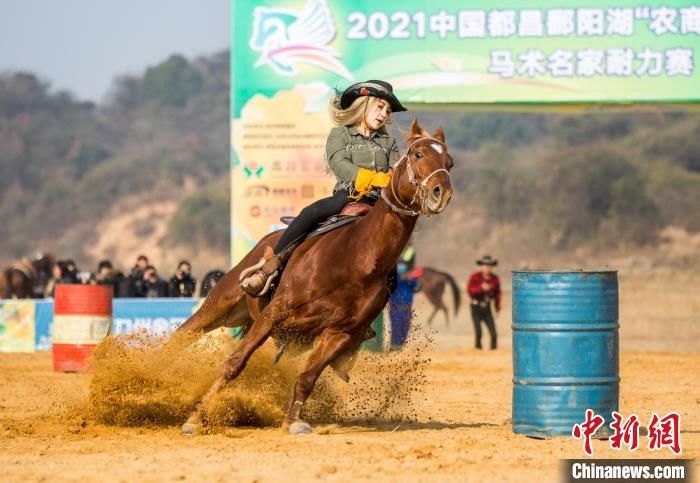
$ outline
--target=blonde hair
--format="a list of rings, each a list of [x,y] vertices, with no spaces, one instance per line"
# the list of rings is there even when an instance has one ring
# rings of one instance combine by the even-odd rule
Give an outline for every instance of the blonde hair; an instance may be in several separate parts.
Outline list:
[[[375,96],[361,96],[354,100],[352,104],[347,109],[341,109],[340,104],[341,96],[335,96],[329,106],[329,112],[332,122],[337,126],[344,126],[349,127],[359,125],[363,119],[367,110],[376,106],[381,99]],[[393,111],[384,125],[379,131],[385,131],[385,126],[393,121]],[[388,103],[385,99],[384,101]]]

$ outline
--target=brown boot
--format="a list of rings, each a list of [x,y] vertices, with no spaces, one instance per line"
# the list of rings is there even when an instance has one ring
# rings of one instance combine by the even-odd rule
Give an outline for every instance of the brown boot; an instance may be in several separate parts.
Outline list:
[[[249,295],[257,297],[265,295],[269,291],[272,281],[279,273],[282,263],[278,256],[274,255],[273,249],[267,246],[264,255],[257,264],[246,269],[241,273],[239,279],[240,285]]]

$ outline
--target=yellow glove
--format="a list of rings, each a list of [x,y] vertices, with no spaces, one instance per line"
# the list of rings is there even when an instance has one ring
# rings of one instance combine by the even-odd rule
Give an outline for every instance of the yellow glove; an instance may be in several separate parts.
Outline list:
[[[359,195],[363,195],[370,191],[371,186],[381,188],[387,186],[391,178],[391,172],[386,173],[380,172],[376,172],[360,167],[355,182],[355,189]]]

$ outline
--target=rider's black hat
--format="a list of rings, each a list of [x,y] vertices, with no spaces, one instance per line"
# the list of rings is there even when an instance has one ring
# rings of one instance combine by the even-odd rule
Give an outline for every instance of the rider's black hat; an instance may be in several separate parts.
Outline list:
[[[375,96],[386,100],[390,105],[393,112],[407,111],[407,108],[403,106],[394,94],[392,85],[387,82],[379,80],[368,80],[368,81],[357,83],[347,88],[340,97],[340,109],[347,109],[358,97],[365,96]]]
[[[494,260],[490,255],[483,255],[482,258],[476,261],[477,265],[486,265],[495,266],[499,263],[498,262],[495,258]]]

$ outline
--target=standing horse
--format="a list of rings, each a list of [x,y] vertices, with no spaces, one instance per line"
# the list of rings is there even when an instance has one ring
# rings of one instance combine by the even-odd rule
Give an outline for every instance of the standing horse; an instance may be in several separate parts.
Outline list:
[[[257,263],[265,251],[276,244],[281,235],[280,231],[269,234],[216,284],[199,310],[180,327],[177,331],[195,333],[208,332],[222,326],[245,328],[245,334],[234,352],[224,363],[215,381],[206,393],[196,404],[186,423],[182,427],[182,434],[193,434],[203,425],[203,415],[212,396],[225,384],[239,375],[254,351],[270,337],[280,341],[280,351],[290,342],[312,348],[293,390],[293,398],[282,426],[294,434],[311,432],[311,427],[301,419],[302,408],[323,370],[330,364],[345,379],[362,342],[366,339],[372,322],[382,310],[389,297],[387,279],[408,241],[420,213],[428,216],[442,212],[452,196],[449,172],[453,165],[452,157],[448,154],[442,129],[438,128],[432,136],[418,125],[414,118],[408,137],[409,146],[405,155],[396,163],[391,181],[373,208],[361,220],[318,237],[306,240],[293,251],[273,296],[257,298],[248,297],[239,284],[239,275],[243,269]]]
[[[450,286],[453,296],[454,315],[457,315],[461,302],[461,294],[458,286],[454,278],[449,274],[431,267],[423,267],[422,274],[418,279],[424,294],[428,300],[433,306],[434,310],[428,319],[428,325],[432,325],[432,320],[439,310],[445,312],[446,321],[446,325],[449,326],[450,322],[449,312],[443,300],[443,296],[446,285]]]
[[[23,259],[12,263],[4,272],[4,293],[1,294],[3,282],[0,282],[0,295],[3,298],[16,298],[20,299],[29,298],[41,298],[45,287],[52,275],[53,268],[55,264],[55,257],[51,254],[38,254],[34,260]]]

